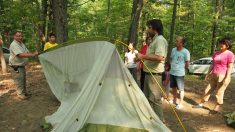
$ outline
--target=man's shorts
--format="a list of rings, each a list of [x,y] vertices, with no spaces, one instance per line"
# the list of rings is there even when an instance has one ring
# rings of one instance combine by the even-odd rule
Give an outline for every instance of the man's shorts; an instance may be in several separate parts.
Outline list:
[[[180,91],[184,91],[184,76],[180,76],[170,75],[170,87],[173,88],[178,88]]]

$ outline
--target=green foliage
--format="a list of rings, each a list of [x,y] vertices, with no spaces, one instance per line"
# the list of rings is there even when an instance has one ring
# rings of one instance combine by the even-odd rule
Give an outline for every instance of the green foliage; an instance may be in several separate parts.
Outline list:
[[[108,18],[107,13],[107,1],[102,0],[92,3],[88,3],[82,6],[83,7],[78,7],[70,8],[69,11],[70,16],[69,29],[74,29],[69,31],[69,36],[72,36],[73,39],[78,39],[76,38],[91,36],[89,37],[100,36],[107,36],[113,38],[113,37],[127,39],[128,29],[129,31],[129,25],[131,10],[131,4],[130,0],[122,1],[111,1],[111,4],[110,15]],[[109,26],[109,32],[107,35],[107,26]]]
[[[229,113],[224,116],[228,119],[226,120],[228,125],[234,128],[235,128],[235,111],[230,113]]]
[[[39,23],[37,16],[36,4],[32,1],[26,0],[21,0],[23,1],[16,0],[18,1],[3,1],[1,7],[1,12],[0,27],[0,31],[3,35],[5,42],[5,43],[8,47],[13,38],[12,39],[13,33],[14,31],[19,30],[23,31],[24,35],[25,42],[29,44],[29,47],[33,47],[33,46],[36,41],[34,35],[36,26],[37,28],[37,23]]]
[[[40,124],[41,129],[42,127],[43,132],[50,132],[53,127],[52,126],[50,123],[46,123],[44,119]]]
[[[132,5],[133,0],[110,0],[110,13],[108,16],[108,9],[107,0],[68,0],[68,27],[69,41],[82,38],[102,36],[117,39],[126,43],[127,43],[131,17]],[[206,0],[178,0],[175,30],[175,36],[178,35],[186,37],[186,48],[188,48],[191,53],[192,59],[193,60],[203,57],[210,56],[211,45],[212,41],[212,27],[214,20],[214,2]],[[39,42],[38,33],[38,25],[43,23],[39,18],[41,10],[43,9],[41,0],[20,0],[8,1],[0,0],[0,12],[1,16],[0,23],[0,31],[7,46],[8,46],[12,40],[12,34],[14,30],[22,30],[24,34],[25,42],[28,47],[33,50]],[[138,32],[138,41],[137,50],[141,47],[145,37],[146,27],[146,23],[148,19],[158,18],[163,21],[164,29],[164,35],[168,41],[169,39],[173,7],[173,0],[144,0],[143,12],[140,21]],[[224,1],[223,10],[218,23],[216,38],[218,39],[224,36],[229,36],[235,39],[235,0],[228,0]],[[47,15],[47,25],[52,25],[52,21],[49,21]],[[120,51],[124,51],[124,47],[118,47]]]

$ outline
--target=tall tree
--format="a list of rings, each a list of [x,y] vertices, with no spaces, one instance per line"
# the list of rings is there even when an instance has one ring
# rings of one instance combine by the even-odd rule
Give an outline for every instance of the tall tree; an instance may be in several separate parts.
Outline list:
[[[2,73],[5,74],[7,72],[6,63],[3,55],[3,51],[0,51],[0,60],[2,69]],[[2,46],[3,42],[2,37],[0,34],[0,50],[2,50]]]
[[[130,27],[129,31],[128,42],[133,43],[135,44],[133,45],[136,45],[138,33],[139,20],[141,16],[143,5],[143,0],[133,0],[133,4],[131,18]]]
[[[108,6],[107,13],[107,21],[106,25],[107,23],[106,28],[106,32],[107,36],[109,33],[109,29],[110,17],[110,0],[107,0],[107,8]]]
[[[177,6],[178,0],[174,0],[174,4],[173,9],[172,19],[170,33],[170,37],[168,49],[168,55],[167,57],[168,61],[171,53],[172,52],[170,52],[173,46],[173,40],[175,29],[175,23],[177,10]]]
[[[37,45],[38,49],[39,50],[43,50],[44,48],[45,39],[46,29],[46,23],[47,11],[48,3],[47,5],[47,0],[40,0],[42,1],[37,0],[34,2],[36,2],[38,17],[39,23],[38,21],[37,28],[38,36],[40,44],[38,47]],[[39,47],[40,45],[40,49]]]
[[[55,31],[57,38],[57,40],[59,43],[64,42],[68,40],[68,28],[67,11],[67,0],[52,0],[53,17],[55,26]]]
[[[39,32],[40,42],[42,49],[44,48],[45,40],[45,36],[47,36],[47,29],[48,31],[47,27],[47,23],[48,9],[48,0],[40,0],[42,1],[41,12],[42,14],[40,18],[41,24]]]
[[[223,0],[216,0],[215,3],[214,11],[215,13],[214,20],[212,28],[212,36],[211,49],[211,54],[210,52],[211,56],[214,52],[216,47],[216,38],[217,34],[218,22],[220,18],[222,10],[222,6]]]

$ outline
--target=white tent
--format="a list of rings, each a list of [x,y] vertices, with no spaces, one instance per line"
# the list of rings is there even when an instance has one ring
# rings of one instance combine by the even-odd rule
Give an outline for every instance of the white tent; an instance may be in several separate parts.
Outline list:
[[[92,42],[87,42],[70,45],[42,54],[39,57],[41,63],[47,80],[52,91],[61,103],[61,105],[56,112],[49,116],[45,117],[46,121],[52,124],[53,128],[52,132],[75,132],[79,131],[98,132],[102,131],[103,132],[140,132],[144,131],[157,132],[165,132],[170,131],[160,120],[156,114],[155,114],[144,95],[132,77],[122,61],[114,44],[104,41],[94,41]]]

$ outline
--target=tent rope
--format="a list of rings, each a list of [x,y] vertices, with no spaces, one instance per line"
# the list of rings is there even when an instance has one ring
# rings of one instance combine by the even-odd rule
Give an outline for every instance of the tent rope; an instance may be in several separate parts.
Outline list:
[[[176,109],[172,106],[174,105],[171,105],[169,101],[167,96],[166,95],[165,91],[163,89],[159,83],[156,78],[152,73],[150,70],[151,69],[147,66],[146,65],[143,60],[140,60],[143,64],[146,69],[147,69],[150,74],[154,79],[155,83],[156,82],[164,96],[165,97],[167,97],[167,100],[167,101],[174,113],[181,126],[184,131],[185,132],[186,132],[186,129],[181,120],[177,112],[176,113]],[[118,40],[114,40],[117,42],[121,43],[122,45],[129,46],[123,42],[122,42]]]
[[[159,87],[165,98],[166,97],[167,97],[165,91],[163,89],[159,83],[156,78],[152,73],[150,70],[151,69],[147,66],[146,65],[143,60],[140,60],[143,64],[146,69],[147,69],[150,74],[154,79],[154,80]],[[185,132],[187,132],[185,127],[182,122],[177,112],[176,113],[176,109],[171,104],[168,99],[168,97],[167,100],[167,101],[174,113],[177,119],[181,126],[184,131]],[[108,37],[100,36],[96,36],[94,37],[101,38],[108,40],[114,40],[115,44],[115,46],[117,45],[116,42],[121,44],[127,47],[128,47],[128,44],[125,43],[117,39],[111,39]],[[71,42],[75,42],[73,41],[68,42],[62,43],[62,45],[67,45]]]
[[[155,83],[156,82],[164,96],[165,97],[167,97],[167,100],[168,103],[173,111],[179,122],[184,131],[185,132],[186,132],[186,129],[183,124],[177,112],[176,113],[176,108],[172,107],[174,106],[172,105],[171,104],[169,101],[167,96],[166,95],[165,91],[163,89],[159,83],[156,78],[152,73],[149,68],[150,67],[147,67],[145,63],[144,64],[143,60],[140,61],[142,62],[144,66],[148,71],[154,79]]]

